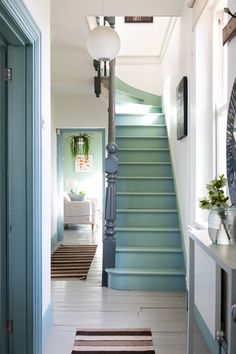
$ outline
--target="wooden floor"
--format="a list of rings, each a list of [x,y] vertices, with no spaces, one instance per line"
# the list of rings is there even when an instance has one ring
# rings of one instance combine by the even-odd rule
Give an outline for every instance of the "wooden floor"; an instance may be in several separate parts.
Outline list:
[[[98,244],[97,252],[93,261],[86,281],[70,280],[52,280],[52,300],[54,308],[54,325],[49,337],[43,354],[70,354],[73,346],[76,328],[122,328],[126,327],[139,328],[151,328],[152,331],[156,354],[185,354],[187,337],[186,332],[187,325],[186,294],[183,292],[153,292],[121,291],[109,289],[101,286],[101,267],[102,243],[101,226],[92,234],[90,226],[82,226],[78,227],[72,227],[65,231],[65,235],[64,244]],[[195,354],[210,354],[196,325],[195,328]]]

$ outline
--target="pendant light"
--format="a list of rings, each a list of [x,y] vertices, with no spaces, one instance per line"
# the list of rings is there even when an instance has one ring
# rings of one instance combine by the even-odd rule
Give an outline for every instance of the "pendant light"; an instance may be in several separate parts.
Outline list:
[[[87,40],[87,48],[89,53],[93,59],[100,60],[108,61],[113,59],[117,56],[120,49],[120,39],[117,33],[113,28],[106,26],[98,26],[91,31]]]

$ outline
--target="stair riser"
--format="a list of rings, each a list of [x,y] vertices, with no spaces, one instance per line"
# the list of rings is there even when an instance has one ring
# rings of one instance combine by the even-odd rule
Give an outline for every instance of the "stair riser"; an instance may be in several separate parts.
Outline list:
[[[137,177],[135,176],[144,177],[156,177],[157,175],[160,177],[172,177],[172,169],[171,165],[160,164],[156,165],[147,164],[145,165],[140,164],[134,165],[119,164],[121,163],[118,164],[118,176],[127,177]]]
[[[134,246],[139,247],[137,246],[154,247],[182,247],[181,242],[180,233],[177,231],[161,232],[163,231],[138,231],[140,232],[134,231],[122,231],[116,230],[116,243],[117,247],[125,247],[129,246],[130,247]]]
[[[154,192],[152,191],[159,192],[174,192],[174,184],[172,179],[170,180],[161,179],[161,180],[148,180],[137,179],[139,180],[132,179],[126,180],[128,179],[119,179],[118,177],[117,184],[117,191],[122,192]]]
[[[165,118],[163,114],[152,115],[148,116],[129,115],[125,114],[116,114],[116,125],[135,125],[137,124],[137,120],[139,125],[158,124],[165,124]]]
[[[143,138],[133,137],[131,138],[127,137],[125,138],[121,137],[117,137],[116,139],[116,143],[119,149],[120,148],[151,148],[168,148],[168,139],[166,138],[151,138],[151,139],[147,137],[148,138]]]
[[[161,151],[163,150],[155,151],[146,151],[142,150],[138,151],[132,150],[134,151],[123,150],[125,151],[118,150],[118,154],[117,155],[119,162],[147,162],[145,161],[152,162],[170,162],[170,155],[169,151]]]
[[[138,104],[143,103],[143,100],[138,98],[134,96],[132,96],[122,92],[116,91],[115,100],[116,98],[116,103],[121,102],[132,103]]]
[[[163,275],[125,275],[109,274],[108,279],[108,287],[114,289],[124,290],[157,291],[168,291],[185,290],[185,276],[179,276],[171,275],[167,276]]]
[[[165,126],[116,126],[116,134],[119,136],[136,136],[134,137],[140,136],[138,137],[147,136],[151,136],[156,137],[161,136],[165,136],[167,135],[167,131]]]
[[[138,253],[132,252],[116,252],[116,267],[125,268],[140,268],[140,265],[142,265],[142,268],[169,268],[167,267],[176,268],[184,268],[184,261],[182,253],[154,253],[142,252],[144,253],[136,252]]]
[[[117,216],[116,223],[117,227],[172,227],[179,227],[178,214],[176,213],[156,213],[152,212],[148,213],[126,212],[121,212],[117,211]]]
[[[116,204],[118,209],[128,208],[136,208],[140,205],[143,209],[147,208],[148,209],[154,208],[156,209],[160,208],[167,209],[176,209],[177,207],[176,199],[175,195],[122,195],[117,195],[116,198]]]

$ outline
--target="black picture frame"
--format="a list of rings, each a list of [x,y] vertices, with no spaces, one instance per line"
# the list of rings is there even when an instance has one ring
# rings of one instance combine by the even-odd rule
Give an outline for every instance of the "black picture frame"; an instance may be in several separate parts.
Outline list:
[[[187,136],[187,121],[188,101],[188,85],[187,78],[185,75],[181,80],[176,90],[176,98],[177,118],[177,140],[180,140],[186,136]]]

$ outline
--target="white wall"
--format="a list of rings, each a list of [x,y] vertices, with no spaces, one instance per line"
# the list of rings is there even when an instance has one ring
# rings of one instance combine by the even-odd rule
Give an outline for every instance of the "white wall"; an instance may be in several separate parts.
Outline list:
[[[157,64],[120,64],[118,59],[116,67],[116,75],[119,79],[132,86],[138,89],[157,95],[162,95],[162,84],[161,65]]]
[[[163,61],[162,68],[163,96],[163,102],[167,125],[172,156],[173,168],[175,175],[179,205],[185,239],[187,243],[187,225],[191,223],[191,202],[193,198],[191,194],[191,189],[192,183],[191,179],[194,174],[194,168],[192,171],[192,156],[190,156],[190,147],[192,135],[191,123],[192,117],[190,116],[191,112],[191,95],[189,96],[188,101],[189,106],[188,115],[188,136],[181,140],[177,140],[176,95],[176,89],[183,76],[187,76],[189,88],[191,86],[190,70],[192,58],[191,59],[192,47],[192,38],[190,9],[185,5],[183,9],[182,16],[181,18],[177,19],[171,39]]]
[[[197,24],[195,31],[195,54],[196,76],[196,107],[195,122],[196,155],[196,201],[194,206],[195,208],[195,220],[200,221],[207,221],[209,211],[200,209],[198,205],[198,200],[206,195],[206,184],[215,176],[214,165],[215,167],[214,145],[214,122],[213,91],[213,60],[212,56],[213,48],[213,23],[212,8],[208,7],[204,11]]]
[[[57,194],[56,183],[57,179],[56,170],[56,153],[57,149],[56,144],[56,128],[104,128],[106,133],[105,139],[107,139],[108,119],[108,102],[104,97],[96,98],[95,94],[87,95],[55,93],[51,96],[53,97],[52,104],[52,164],[54,183],[54,189],[52,186],[52,237],[55,235],[57,226]]]
[[[40,30],[42,35],[42,55],[41,59],[42,65],[42,103],[41,101],[43,126],[42,133],[42,173],[43,171],[42,180],[42,201],[43,205],[42,212],[42,279],[43,286],[42,293],[42,301],[43,315],[51,302],[50,281],[50,254],[51,232],[51,173],[50,175],[51,167],[51,124],[50,91],[50,0],[43,0],[39,1],[31,0],[24,0],[25,4]]]
[[[206,194],[206,183],[213,177],[214,171],[214,164],[213,157],[214,153],[213,144],[214,126],[213,122],[214,114],[212,100],[212,14],[211,8],[205,9],[193,32],[192,29],[192,10],[185,5],[183,8],[182,15],[177,21],[164,60],[162,68],[163,74],[163,102],[165,111],[172,154],[172,158],[176,180],[178,198],[183,228],[186,249],[187,251],[188,231],[187,226],[192,225],[196,222],[206,221],[209,213],[200,209],[197,201]],[[177,140],[176,135],[177,116],[176,113],[176,88],[184,74],[188,79],[188,135],[181,140]]]
[[[105,128],[107,131],[108,123],[108,104],[106,100],[102,97],[96,98],[95,94],[91,95],[66,94],[55,94],[55,123],[57,128],[98,128]]]

